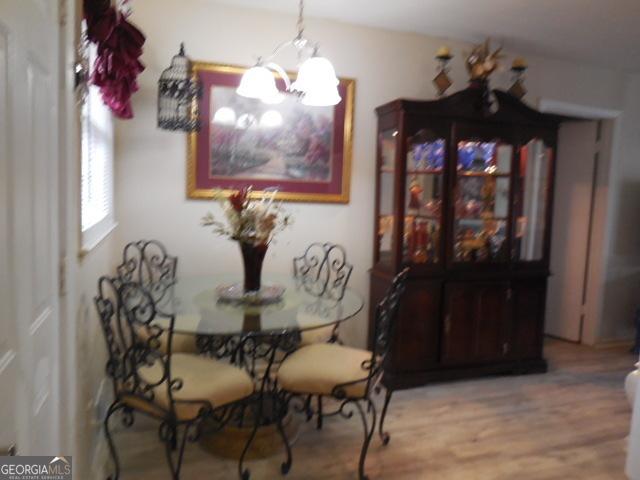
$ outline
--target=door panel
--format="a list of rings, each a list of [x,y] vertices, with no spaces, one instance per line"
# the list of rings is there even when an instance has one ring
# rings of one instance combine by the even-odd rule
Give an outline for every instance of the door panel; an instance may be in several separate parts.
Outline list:
[[[477,307],[476,296],[473,288],[468,284],[448,284],[445,288],[445,305],[446,309],[443,336],[443,363],[465,363],[471,361],[473,357],[475,338],[475,320]]]
[[[520,359],[531,359],[542,358],[542,324],[544,320],[544,312],[546,283],[543,279],[525,282],[518,282],[513,285],[513,351],[515,356]]]
[[[9,171],[8,152],[9,125],[7,116],[8,104],[7,92],[8,86],[8,31],[0,21],[0,383],[3,387],[0,394],[0,449],[6,449],[16,442],[18,434],[15,421],[16,403],[15,391],[13,387],[17,385],[18,373],[16,324],[13,317],[12,306],[11,275],[9,258],[10,227],[8,214],[11,206],[10,185],[8,178]]]
[[[445,364],[470,364],[503,359],[507,353],[505,346],[508,336],[508,284],[504,282],[481,283],[477,282],[449,283],[445,289],[445,305],[446,309],[442,358]]]
[[[573,341],[579,341],[581,336],[581,320],[586,261],[588,244],[590,211],[597,122],[572,122],[562,124],[559,131],[558,156],[556,171],[550,265],[551,275],[548,286],[546,314],[546,333],[561,338]]]
[[[477,360],[485,360],[489,361],[503,358],[508,353],[508,349],[505,344],[506,336],[507,308],[508,296],[508,285],[505,283],[496,283],[494,284],[486,284],[478,289],[477,293],[478,311],[478,318],[475,351]]]
[[[1,311],[0,377],[3,387],[0,393],[1,448],[15,442],[21,455],[59,455],[59,395],[58,280],[57,263],[58,241],[58,204],[57,189],[59,120],[57,113],[58,91],[58,1],[22,0],[18,2],[0,2],[0,149],[0,194],[4,208],[0,218],[0,263],[2,274]],[[13,425],[12,431],[5,429],[5,425]]]
[[[404,372],[425,370],[436,364],[439,356],[438,347],[440,315],[440,303],[442,283],[438,281],[423,281],[409,280],[402,300],[398,317],[398,322],[392,354],[392,364],[394,370]]]

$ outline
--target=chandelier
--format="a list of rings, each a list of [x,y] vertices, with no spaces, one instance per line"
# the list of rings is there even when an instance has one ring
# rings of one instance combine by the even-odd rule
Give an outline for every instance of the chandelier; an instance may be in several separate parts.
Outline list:
[[[302,104],[310,106],[330,106],[338,104],[341,98],[337,89],[339,82],[332,64],[318,53],[319,47],[303,36],[304,30],[304,0],[300,0],[296,37],[277,46],[267,58],[259,57],[256,64],[244,73],[239,86],[236,90],[237,94],[245,97],[258,99],[268,104],[275,104],[281,102],[284,98],[283,93],[277,88],[273,72],[277,73],[285,82],[286,91],[298,95]],[[292,82],[282,67],[272,60],[286,47],[294,47],[298,54],[299,68],[296,80]]]

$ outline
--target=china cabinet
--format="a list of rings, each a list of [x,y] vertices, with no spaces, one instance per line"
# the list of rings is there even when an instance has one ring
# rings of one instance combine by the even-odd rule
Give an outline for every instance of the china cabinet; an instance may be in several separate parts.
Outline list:
[[[377,167],[373,266],[371,270],[371,305],[376,305],[394,275],[406,266],[410,266],[410,277],[401,310],[385,383],[392,388],[410,387],[430,381],[512,372],[541,372],[547,369],[542,353],[545,293],[549,269],[550,229],[555,149],[560,118],[538,112],[507,93],[497,90],[489,91],[484,83],[476,83],[464,90],[442,99],[430,101],[396,100],[377,108],[378,124]]]

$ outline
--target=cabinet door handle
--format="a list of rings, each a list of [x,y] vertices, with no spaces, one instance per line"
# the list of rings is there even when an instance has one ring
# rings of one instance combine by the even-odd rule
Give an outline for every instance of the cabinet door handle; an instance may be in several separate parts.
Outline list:
[[[510,344],[508,342],[504,342],[506,343],[503,343],[503,355],[507,355],[509,353],[510,349]]]
[[[445,318],[445,334],[448,336],[450,334],[451,328],[451,315],[449,314],[447,314]]]
[[[511,288],[508,288],[506,291],[506,298],[507,300],[511,300],[512,296],[512,292],[513,293]]]

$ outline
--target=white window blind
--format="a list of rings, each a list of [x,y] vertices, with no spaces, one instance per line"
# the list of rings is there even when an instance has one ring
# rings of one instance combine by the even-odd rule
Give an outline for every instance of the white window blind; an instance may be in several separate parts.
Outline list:
[[[82,248],[84,252],[92,248],[113,229],[115,225],[113,193],[113,122],[110,110],[104,105],[98,88],[90,85],[87,98],[82,107],[81,116],[82,127],[81,132],[81,216]],[[95,57],[95,49],[91,45],[89,58],[92,65]]]

